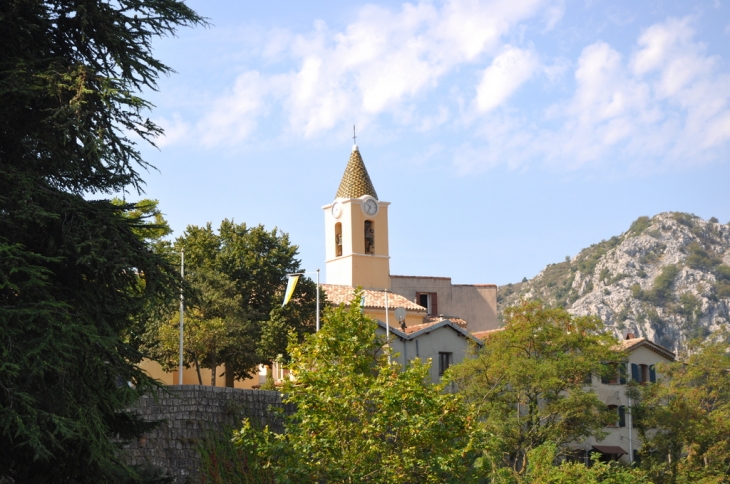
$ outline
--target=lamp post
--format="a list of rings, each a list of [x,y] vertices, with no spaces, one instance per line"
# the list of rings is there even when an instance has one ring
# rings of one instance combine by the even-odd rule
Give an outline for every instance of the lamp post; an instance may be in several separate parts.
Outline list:
[[[184,270],[184,248],[181,251],[181,267],[180,271],[181,277],[180,302],[180,313],[179,336],[179,377],[178,379],[179,385],[183,385],[183,342],[184,320],[184,297],[183,292]]]
[[[389,301],[388,294],[388,290],[387,288],[384,290],[385,294],[385,313],[386,335],[386,340],[388,355],[388,364],[391,364],[390,340],[389,321],[389,309],[388,305]]]

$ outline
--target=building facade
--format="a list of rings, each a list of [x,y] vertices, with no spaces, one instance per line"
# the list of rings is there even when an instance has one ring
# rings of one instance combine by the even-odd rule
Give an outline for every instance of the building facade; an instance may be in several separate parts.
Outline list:
[[[354,144],[334,201],[323,206],[325,229],[326,279],[328,284],[324,286],[328,299],[337,303],[343,302],[340,294],[357,286],[370,291],[388,292],[393,301],[392,310],[399,306],[406,310],[406,326],[436,323],[445,319],[465,321],[467,331],[473,332],[493,329],[498,326],[496,295],[497,285],[454,285],[449,277],[395,276],[390,274],[389,233],[388,220],[389,202],[380,200],[366,168],[358,146]],[[369,307],[366,303],[366,309],[371,316],[380,319],[384,314],[384,308]],[[393,327],[400,327],[400,323],[394,318],[387,319]],[[370,299],[383,300],[384,296],[371,294]]]
[[[627,464],[633,462],[642,445],[633,426],[631,411],[631,401],[626,392],[628,382],[633,381],[642,385],[655,382],[662,377],[655,367],[659,363],[669,363],[674,361],[676,355],[667,349],[644,338],[635,338],[630,333],[625,340],[620,343],[618,349],[627,352],[627,360],[624,366],[618,367],[613,377],[603,379],[593,376],[591,386],[600,399],[615,413],[615,421],[604,429],[607,434],[601,441],[592,436],[574,448],[587,463],[592,452],[601,452],[603,460],[619,460]]]

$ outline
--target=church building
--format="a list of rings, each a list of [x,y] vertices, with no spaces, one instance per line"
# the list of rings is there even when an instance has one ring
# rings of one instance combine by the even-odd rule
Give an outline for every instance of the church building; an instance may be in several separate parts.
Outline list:
[[[365,311],[375,318],[385,322],[385,301],[387,295],[389,324],[404,329],[433,325],[443,320],[449,320],[470,333],[498,328],[496,286],[492,284],[476,285],[454,285],[448,277],[401,276],[390,274],[388,211],[391,204],[379,199],[357,145],[354,145],[343,176],[333,202],[324,206],[327,284],[323,286],[329,301],[336,304],[349,302],[354,288],[359,286],[365,290]],[[395,308],[405,309],[405,319],[401,322],[395,316]]]
[[[358,146],[354,145],[341,182],[333,202],[323,207],[325,216],[326,274],[327,284],[322,285],[330,304],[350,304],[357,286],[363,288],[363,309],[367,315],[378,321],[380,334],[390,332],[390,344],[396,362],[404,366],[415,357],[432,361],[431,380],[437,383],[449,366],[460,362],[466,355],[470,345],[482,346],[481,333],[498,327],[496,295],[497,285],[454,285],[448,277],[396,276],[390,274],[388,215],[390,203],[379,199],[361,156]],[[177,384],[178,371],[165,372],[156,361],[145,360],[139,365],[152,376],[166,384]],[[256,388],[267,379],[267,368],[261,365],[258,375],[246,380],[237,380],[232,384],[237,388]],[[183,384],[197,384],[199,377],[193,368],[184,368]],[[275,362],[272,369],[275,381],[283,379],[286,373],[283,367]],[[227,384],[224,378],[217,378],[217,385],[222,386]],[[219,375],[225,369],[221,365],[216,371]],[[211,370],[205,370],[207,380]]]

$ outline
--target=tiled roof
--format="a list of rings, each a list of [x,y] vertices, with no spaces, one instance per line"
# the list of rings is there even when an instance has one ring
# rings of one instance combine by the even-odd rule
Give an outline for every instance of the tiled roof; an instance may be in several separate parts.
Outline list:
[[[375,190],[358,149],[355,144],[351,154],[336,195],[336,198],[358,198],[365,195],[369,195],[373,197],[377,200],[378,198]]]
[[[431,323],[435,323],[447,319],[463,329],[467,329],[467,323],[464,319],[448,316],[440,315],[438,316],[425,316],[423,319],[423,323],[426,324]]]
[[[471,340],[480,346],[483,344],[482,341],[476,338],[463,328],[455,324],[450,319],[444,319],[439,321],[406,327],[404,332],[408,339],[414,339],[423,334],[427,334],[438,329],[445,327],[449,328],[464,337]]]
[[[345,285],[322,284],[321,286],[326,293],[328,301],[335,305],[344,304],[349,304],[354,296],[355,288]],[[416,304],[404,297],[389,291],[388,296],[388,306],[393,309],[401,307],[409,311],[426,312],[426,308]],[[363,289],[362,293],[365,299],[365,308],[385,308],[385,291]]]
[[[641,346],[645,346],[652,351],[672,361],[675,359],[675,354],[666,348],[651,341],[644,337],[639,338],[633,338],[621,341],[618,345],[619,350],[630,351]]]
[[[472,333],[473,336],[480,340],[484,341],[486,337],[490,336],[489,335],[499,331],[501,331],[505,328],[498,328],[496,329],[488,330],[476,332]]]
[[[407,334],[411,334],[434,325],[441,321],[440,320],[438,321],[434,321],[427,323],[416,325],[409,326],[405,328],[405,333]]]

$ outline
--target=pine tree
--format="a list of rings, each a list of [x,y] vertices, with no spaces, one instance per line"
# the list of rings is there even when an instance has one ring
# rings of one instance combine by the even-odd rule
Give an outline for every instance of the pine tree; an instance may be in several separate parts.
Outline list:
[[[135,230],[143,221],[131,214],[135,206],[94,199],[129,189],[138,191],[143,183],[138,170],[148,168],[127,132],[151,142],[162,130],[143,116],[150,104],[136,94],[144,88],[156,89],[156,78],[172,70],[151,55],[151,41],[157,36],[173,34],[177,27],[203,23],[203,19],[177,0],[51,0],[45,1],[7,0],[0,3],[0,450],[0,481],[29,482],[125,482],[134,474],[119,463],[113,438],[133,438],[149,426],[123,410],[153,383],[135,365],[141,357],[130,336],[138,315],[153,300],[171,296],[178,286],[173,270]]]

